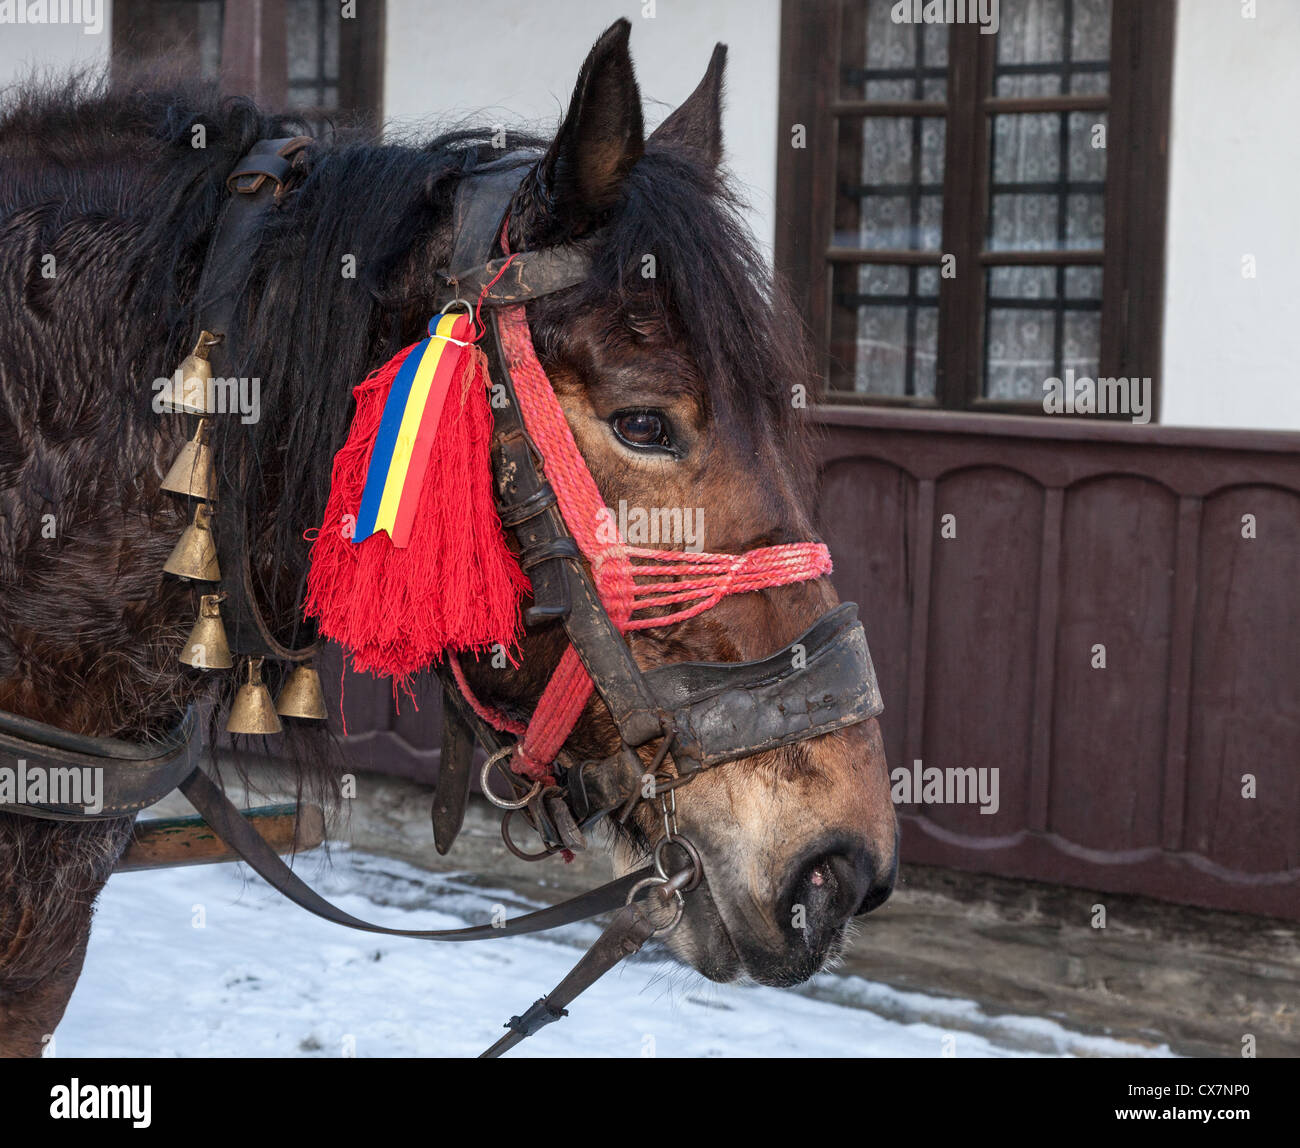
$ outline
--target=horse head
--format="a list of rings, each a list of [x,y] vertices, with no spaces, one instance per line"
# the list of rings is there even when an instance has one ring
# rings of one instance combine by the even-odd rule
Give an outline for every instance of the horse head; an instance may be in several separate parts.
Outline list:
[[[577,446],[621,539],[644,548],[731,555],[814,540],[812,467],[802,403],[812,384],[803,331],[750,238],[722,169],[721,110],[725,48],[719,45],[698,88],[647,139],[628,44],[629,24],[621,20],[601,37],[582,66],[570,105],[554,140],[534,158],[510,205],[507,241],[514,251],[579,245],[591,260],[584,283],[532,301],[527,310],[530,337]],[[893,888],[897,833],[879,725],[873,716],[817,736],[775,745],[701,771],[673,793],[677,830],[700,850],[704,879],[667,942],[677,955],[711,979],[795,985],[812,975],[837,951],[851,918],[881,904]],[[646,672],[684,662],[733,664],[764,659],[785,648],[837,605],[836,593],[824,575],[724,596],[710,608],[665,625],[630,628],[623,634],[636,665]],[[503,710],[528,714],[567,645],[559,626],[530,629],[521,640],[519,668],[504,672],[485,659],[464,664],[472,688]],[[621,873],[635,869],[666,832],[666,802],[644,801],[616,828],[611,846]],[[603,702],[594,694],[565,747],[569,761],[598,760],[619,752],[621,738]],[[656,751],[653,741],[636,750],[645,764]]]

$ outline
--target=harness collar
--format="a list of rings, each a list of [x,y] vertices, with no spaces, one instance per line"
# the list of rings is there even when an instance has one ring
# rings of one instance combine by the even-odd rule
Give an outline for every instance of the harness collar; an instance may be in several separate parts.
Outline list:
[[[24,761],[29,769],[41,769],[47,777],[59,776],[56,771],[97,769],[100,795],[98,812],[91,813],[83,806],[60,802],[0,803],[0,811],[53,820],[105,820],[132,816],[161,800],[197,768],[201,748],[195,711],[192,706],[173,730],[160,741],[138,744],[118,739],[77,734],[21,716],[0,711],[0,760]]]

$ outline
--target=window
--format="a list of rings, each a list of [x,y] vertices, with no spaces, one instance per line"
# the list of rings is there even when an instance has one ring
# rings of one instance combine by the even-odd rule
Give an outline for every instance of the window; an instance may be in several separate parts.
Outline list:
[[[866,401],[959,410],[1041,413],[1048,378],[1150,377],[1158,394],[1173,3],[1169,0],[999,0],[996,35],[974,23],[981,6],[973,2],[943,6],[972,22],[896,22],[894,16],[923,6],[884,0],[784,0],[776,260],[813,327],[828,401]]]
[[[380,118],[384,0],[355,0],[353,17],[342,19],[340,0],[119,0],[114,4],[113,62],[116,69],[166,56],[201,79],[220,80],[224,91],[253,96],[270,108],[300,110],[310,121],[334,113],[348,113],[378,127]]]
[[[287,34],[288,94],[287,103],[288,107],[328,111],[339,107],[340,26],[341,22],[339,0],[287,0]]]

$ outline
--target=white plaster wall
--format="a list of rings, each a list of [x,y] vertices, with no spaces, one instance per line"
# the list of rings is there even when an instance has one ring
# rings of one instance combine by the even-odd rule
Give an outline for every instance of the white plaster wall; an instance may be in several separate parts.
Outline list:
[[[632,21],[631,48],[645,104],[647,128],[652,128],[697,86],[716,41],[729,45],[724,130],[726,162],[751,206],[754,233],[769,252],[773,238],[780,0],[656,0],[652,5],[636,0],[388,0],[384,116],[395,129],[430,129],[452,122],[524,124],[549,133],[557,126],[566,107],[583,58],[602,31],[621,16]],[[450,26],[454,31],[450,49],[442,42]],[[464,50],[466,44],[494,46]]]
[[[1255,19],[1242,18],[1243,0],[1178,0],[1175,48],[1161,422],[1166,424],[1300,429],[1300,284],[1293,279],[1300,243],[1300,0],[1255,0]],[[751,205],[754,232],[768,249],[773,240],[780,0],[656,0],[650,19],[641,0],[388,0],[384,114],[397,130],[431,131],[457,121],[523,123],[541,130],[553,130],[563,112],[581,61],[599,33],[621,15],[633,21],[632,49],[651,127],[694,88],[718,40],[729,44],[725,138],[728,165]],[[38,70],[108,61],[112,3],[104,0],[103,31],[89,36],[80,25],[0,25],[0,86]],[[1245,254],[1256,257],[1257,278],[1241,276]],[[467,52],[460,45],[488,43],[496,50]],[[448,25],[454,29],[451,55],[442,43]]]
[[[72,13],[80,12],[88,21],[81,24],[33,24],[10,22],[0,22],[0,88],[39,72],[60,73],[77,66],[106,64],[109,58],[111,39],[111,0],[101,0],[98,20],[94,19],[97,10],[94,0],[84,0],[80,3],[63,5]],[[23,0],[15,0],[15,7],[29,8]],[[51,0],[51,7],[60,8],[59,0]],[[97,32],[88,31],[95,23],[100,27]],[[0,9],[0,13],[8,17],[8,10]]]
[[[1162,420],[1164,424],[1300,429],[1300,284],[1295,276],[1300,253],[1300,0],[1255,0],[1255,19],[1242,18],[1243,0],[1180,0],[1176,15],[1167,248]],[[1257,278],[1243,278],[1242,258],[1255,256]]]

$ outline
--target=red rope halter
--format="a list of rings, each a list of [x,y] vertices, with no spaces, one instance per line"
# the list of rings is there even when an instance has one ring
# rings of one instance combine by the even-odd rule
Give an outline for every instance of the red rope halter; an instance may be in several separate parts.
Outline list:
[[[667,626],[692,618],[716,605],[724,596],[804,581],[831,573],[830,553],[823,544],[807,542],[758,548],[738,555],[671,551],[628,546],[621,537],[612,538],[598,528],[609,514],[533,347],[524,305],[503,309],[499,316],[502,346],[526,426],[541,453],[565,523],[591,568],[602,603],[619,632]],[[526,726],[481,703],[470,690],[457,659],[452,658],[452,670],[467,701],[479,716],[496,728],[522,737],[510,764],[516,772],[533,779],[549,779],[551,763],[575,727],[593,690],[592,682],[576,651],[569,645]],[[639,610],[681,606],[671,613],[633,618]]]

